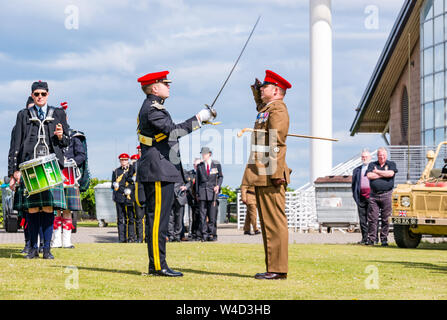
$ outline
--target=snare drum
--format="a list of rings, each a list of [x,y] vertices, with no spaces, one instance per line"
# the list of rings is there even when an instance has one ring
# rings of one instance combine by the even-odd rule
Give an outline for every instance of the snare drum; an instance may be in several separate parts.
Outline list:
[[[65,179],[63,183],[64,183],[64,187],[72,187],[76,185],[81,176],[79,169],[76,164],[76,162],[72,159],[69,160],[71,161],[65,161],[64,164],[64,168],[62,171],[62,173]]]
[[[55,154],[52,154],[35,159],[22,163],[19,167],[28,195],[32,195],[38,193],[48,190],[63,183],[63,179],[57,158]]]

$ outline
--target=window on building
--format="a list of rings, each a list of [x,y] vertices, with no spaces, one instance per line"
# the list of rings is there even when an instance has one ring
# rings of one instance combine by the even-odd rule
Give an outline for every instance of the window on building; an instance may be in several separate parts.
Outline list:
[[[446,136],[446,110],[447,88],[446,72],[447,52],[447,0],[425,0],[422,6],[420,18],[421,76],[421,142],[426,145],[431,146],[444,140]],[[404,119],[402,118],[402,134],[403,138],[407,130],[404,126]],[[402,97],[402,117],[404,116],[404,102],[405,90]]]

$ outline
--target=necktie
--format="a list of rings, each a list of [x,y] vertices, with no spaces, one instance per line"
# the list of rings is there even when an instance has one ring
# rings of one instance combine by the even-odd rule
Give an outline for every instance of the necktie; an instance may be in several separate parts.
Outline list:
[[[207,174],[209,177],[210,174],[210,170],[208,162],[207,164]]]
[[[38,116],[41,121],[45,120],[44,119],[44,113],[42,109],[43,108],[38,108]]]

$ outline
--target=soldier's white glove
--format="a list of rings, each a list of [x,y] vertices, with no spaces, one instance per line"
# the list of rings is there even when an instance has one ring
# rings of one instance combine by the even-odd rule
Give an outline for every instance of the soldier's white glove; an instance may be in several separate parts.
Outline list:
[[[199,122],[201,123],[214,120],[214,117],[212,113],[208,108],[205,108],[201,110],[196,116],[197,117]]]
[[[114,181],[113,186],[115,190],[119,189],[119,185],[116,181],[115,183]]]
[[[124,194],[127,196],[129,196],[131,194],[131,190],[129,188],[125,188],[124,190]]]

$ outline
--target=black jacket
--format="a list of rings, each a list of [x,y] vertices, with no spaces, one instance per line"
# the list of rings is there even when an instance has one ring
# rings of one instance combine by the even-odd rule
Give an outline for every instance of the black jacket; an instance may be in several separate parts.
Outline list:
[[[34,158],[34,148],[38,141],[38,137],[39,123],[35,121],[31,121],[31,108],[19,111],[16,119],[16,123],[11,136],[11,145],[8,164],[8,173],[12,173],[19,170],[19,165]],[[64,110],[60,108],[56,108],[49,106],[47,108],[47,114],[53,109],[53,120],[45,123],[45,132],[49,135],[47,140],[50,153],[55,153],[59,163],[63,168],[64,162],[63,148],[69,146],[69,128],[66,119],[66,114]],[[53,134],[58,123],[62,124],[63,130],[63,137],[61,141]]]
[[[124,193],[125,189],[128,188],[131,190],[133,189],[133,181],[132,177],[134,173],[134,169],[133,166],[129,166],[129,169],[126,171],[120,166],[113,171],[112,176],[112,185],[111,187],[113,191],[113,201],[120,203],[124,203],[128,205],[133,205],[133,201],[132,197],[128,198]],[[116,181],[120,186],[116,192],[113,185]],[[120,179],[119,183],[118,181],[118,179]]]
[[[184,182],[182,165],[180,159],[179,144],[178,139],[183,136],[188,134],[195,130],[201,128],[195,116],[179,124],[174,123],[169,113],[163,106],[164,101],[159,97],[152,95],[148,95],[141,108],[138,117],[138,132],[146,137],[157,138],[159,141],[150,146],[140,143],[142,154],[138,169],[138,179],[143,182],[153,182],[157,181],[170,182]]]
[[[358,166],[360,167],[356,167],[353,171],[352,180],[352,190],[354,201],[358,204],[359,204],[360,196],[360,189],[361,175],[362,165]],[[366,170],[365,173],[366,175]]]
[[[196,187],[196,193],[200,201],[201,200],[206,200],[211,201],[215,199],[214,187],[219,185],[219,193],[223,180],[223,176],[221,166],[221,164],[216,161],[212,160],[210,168],[210,174],[208,177],[207,172],[206,163],[202,162],[197,166],[196,181],[195,185]]]

